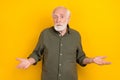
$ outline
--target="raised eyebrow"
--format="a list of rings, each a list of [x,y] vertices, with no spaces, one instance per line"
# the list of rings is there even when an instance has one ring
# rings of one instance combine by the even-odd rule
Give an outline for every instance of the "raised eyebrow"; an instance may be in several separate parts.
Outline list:
[[[64,17],[65,15],[64,14],[60,14],[60,17]],[[58,17],[58,15],[53,15],[54,17]]]
[[[60,14],[60,16],[66,16],[64,14]]]
[[[60,14],[60,17],[65,17],[65,15],[64,14]]]

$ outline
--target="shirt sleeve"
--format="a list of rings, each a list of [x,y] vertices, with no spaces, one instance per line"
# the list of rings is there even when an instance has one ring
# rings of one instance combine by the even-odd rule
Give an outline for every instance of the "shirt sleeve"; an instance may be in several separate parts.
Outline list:
[[[83,64],[84,57],[85,59],[86,57],[86,56],[82,48],[81,40],[80,33],[79,35],[79,41],[76,53],[76,62],[80,65],[82,66],[86,66],[86,64]]]
[[[38,63],[37,62],[41,60],[42,59],[42,55],[44,50],[43,41],[43,34],[41,33],[39,38],[38,41],[38,42],[35,48],[31,54],[30,54],[28,58],[34,58],[36,62],[35,61],[34,65]]]

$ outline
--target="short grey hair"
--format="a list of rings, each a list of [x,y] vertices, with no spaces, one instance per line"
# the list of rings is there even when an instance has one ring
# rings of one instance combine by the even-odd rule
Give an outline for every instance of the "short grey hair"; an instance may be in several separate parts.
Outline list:
[[[54,13],[57,9],[62,8],[66,10],[67,12],[66,16],[67,15],[68,18],[71,14],[70,10],[62,6],[58,6],[60,7],[57,7],[53,10],[52,15],[52,17]]]

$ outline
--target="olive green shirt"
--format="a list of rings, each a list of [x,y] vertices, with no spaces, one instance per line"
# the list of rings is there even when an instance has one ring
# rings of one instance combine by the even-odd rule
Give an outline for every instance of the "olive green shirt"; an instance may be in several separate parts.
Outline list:
[[[72,29],[68,27],[67,32],[64,36],[60,36],[60,34],[56,31],[55,31],[54,27],[51,27],[44,30],[40,35],[40,37],[37,45],[33,52],[29,57],[35,58],[36,62],[35,64],[42,59],[42,80],[77,80],[77,75],[76,62],[82,66],[84,66],[86,65],[82,63],[84,58],[86,57],[85,54],[82,49],[81,43],[81,39],[79,34],[80,33]]]

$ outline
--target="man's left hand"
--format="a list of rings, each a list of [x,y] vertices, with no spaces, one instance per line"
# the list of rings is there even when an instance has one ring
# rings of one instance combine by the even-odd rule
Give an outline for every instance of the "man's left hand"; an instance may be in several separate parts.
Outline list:
[[[99,65],[107,65],[112,63],[104,60],[102,60],[106,58],[106,56],[98,56],[93,58],[93,62]]]

